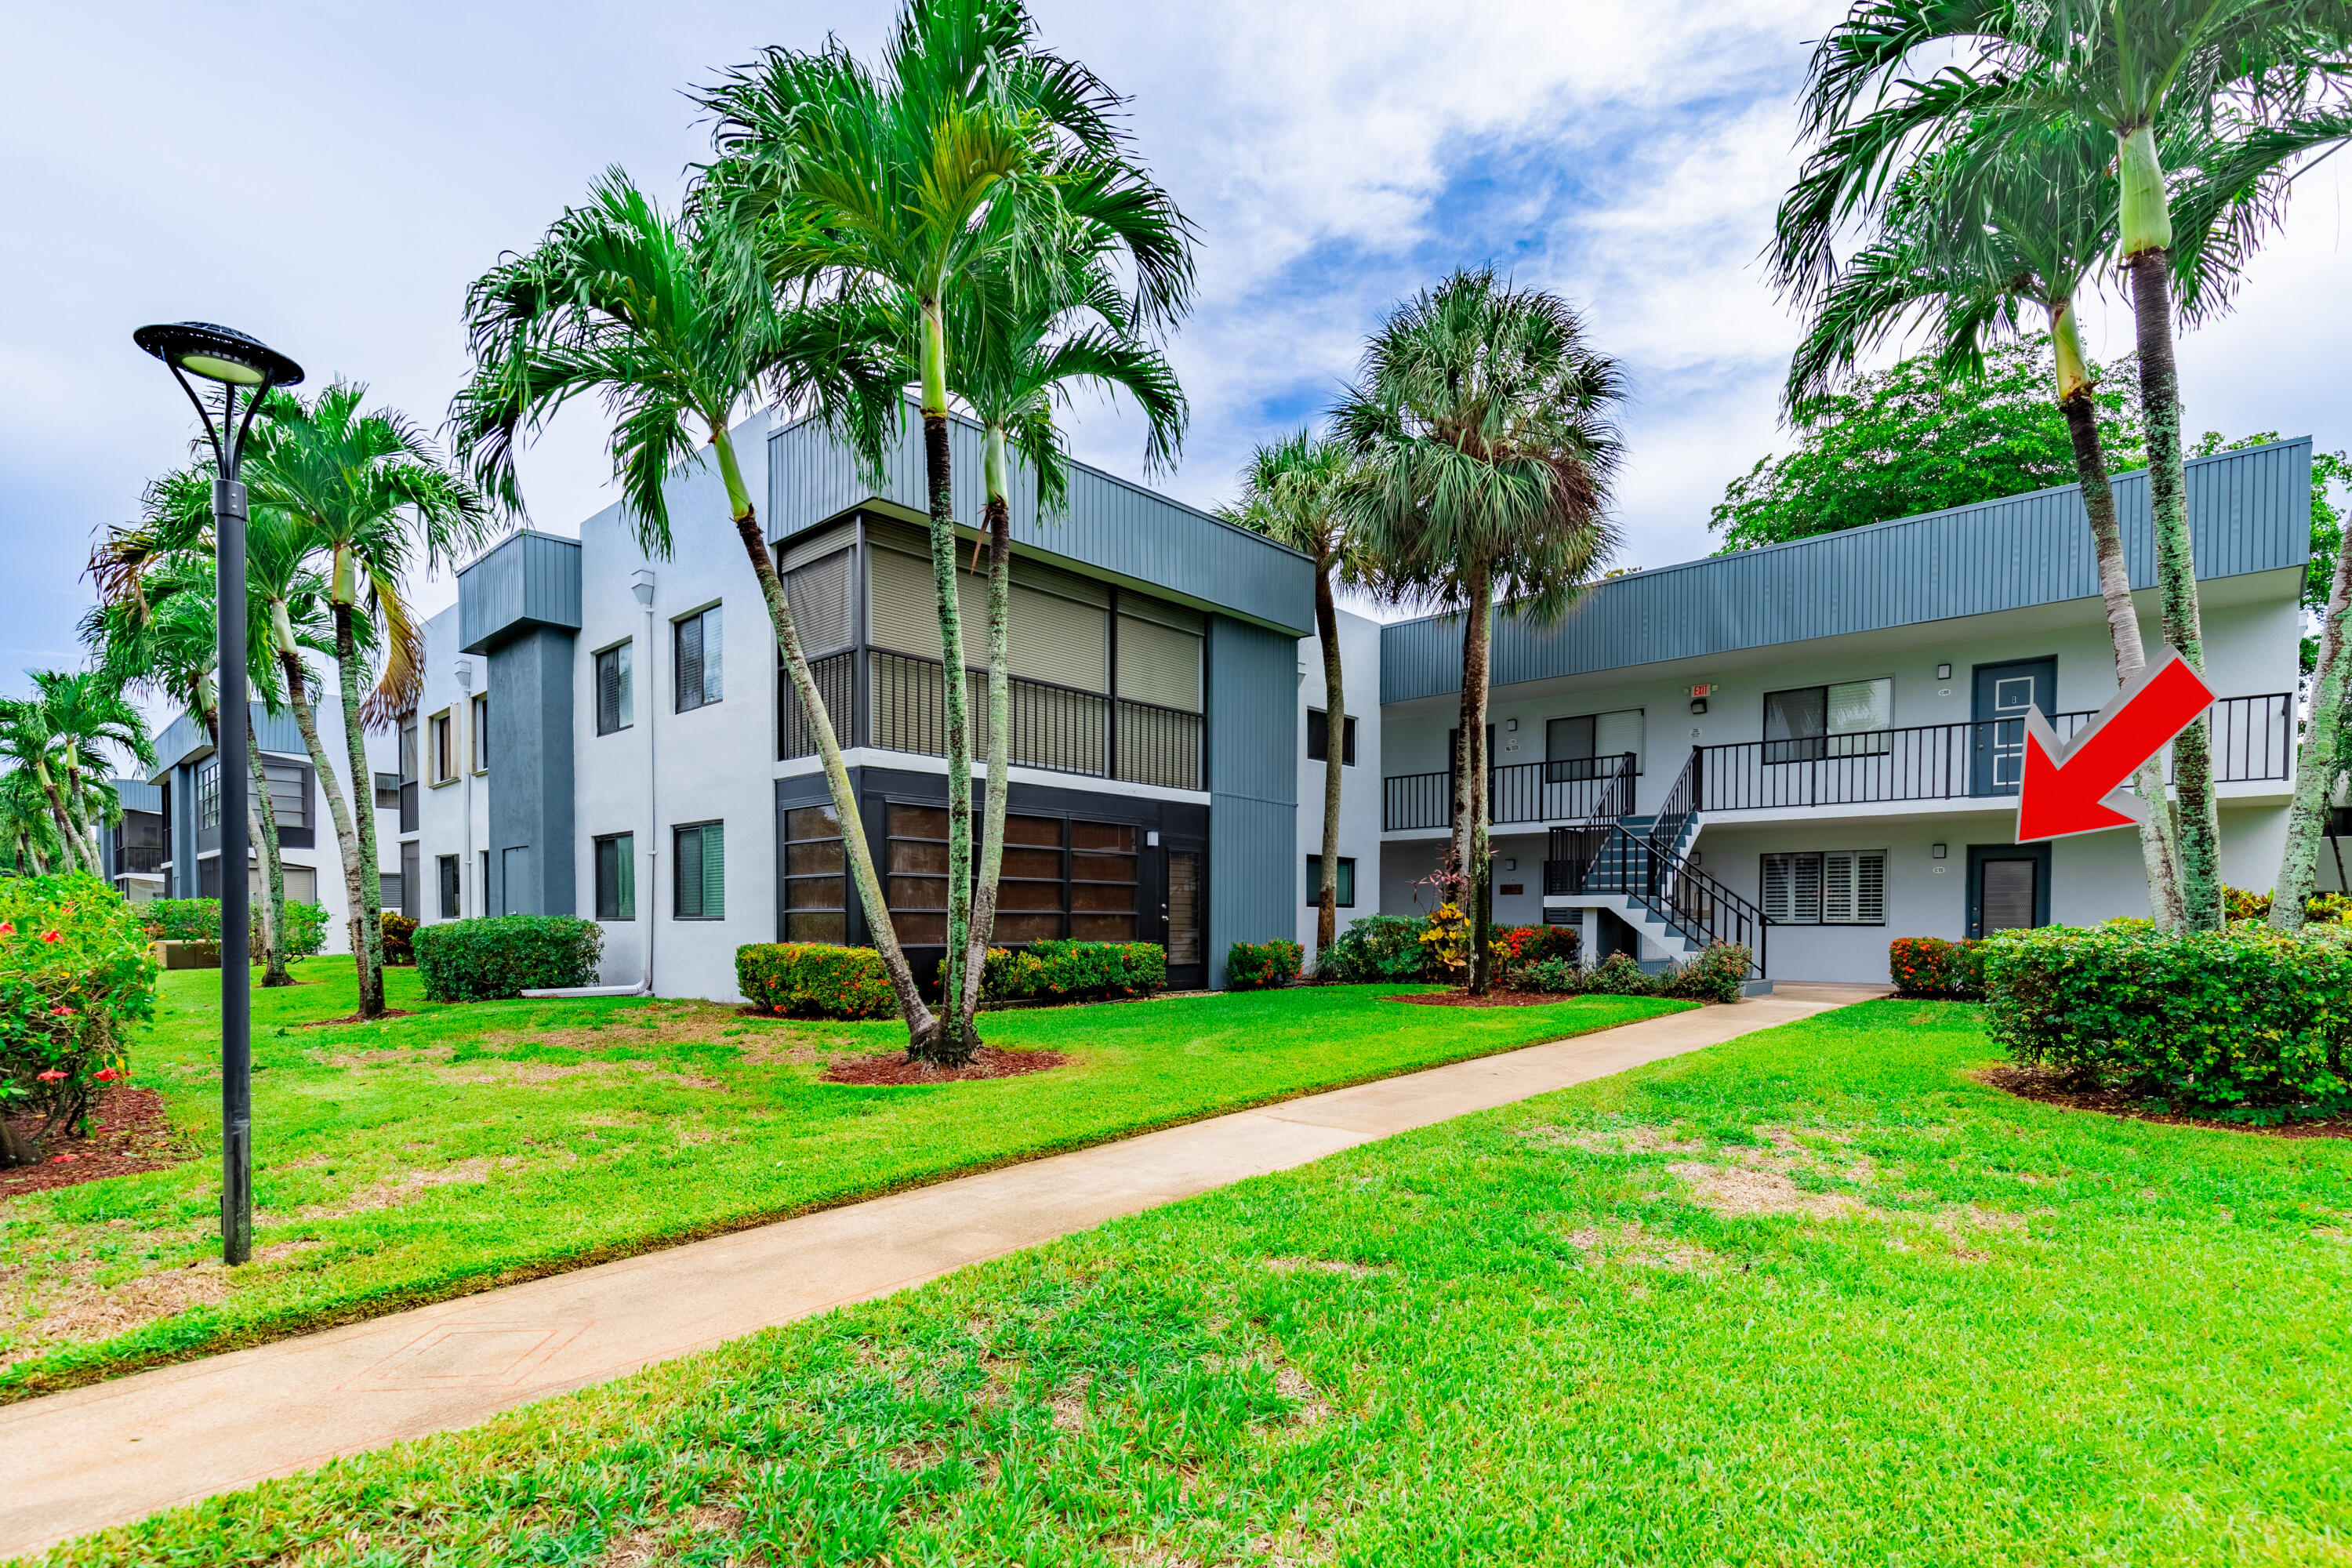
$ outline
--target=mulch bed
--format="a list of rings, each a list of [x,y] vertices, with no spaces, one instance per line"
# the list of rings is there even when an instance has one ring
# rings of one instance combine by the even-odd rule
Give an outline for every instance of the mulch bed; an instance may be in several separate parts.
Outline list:
[[[887,1052],[835,1062],[821,1075],[823,1081],[860,1086],[921,1085],[1014,1077],[1040,1072],[1067,1065],[1073,1058],[1055,1051],[1008,1051],[982,1045],[970,1064],[956,1068],[943,1068],[909,1058],[903,1051]]]
[[[1518,1006],[1552,1004],[1574,999],[1567,994],[1535,992],[1522,992],[1496,989],[1484,995],[1474,995],[1463,991],[1450,991],[1430,994],[1388,995],[1379,1000],[1417,1005],[1446,1006]]]
[[[1976,1076],[1984,1083],[2017,1097],[2063,1108],[2130,1119],[2287,1139],[2329,1138],[2352,1140],[2352,1116],[2263,1125],[2177,1114],[2119,1089],[2082,1085],[2062,1071],[2046,1068],[2010,1067],[1990,1068]]]
[[[115,1088],[104,1091],[92,1116],[90,1135],[83,1139],[57,1134],[47,1142],[39,1164],[0,1169],[0,1197],[55,1189],[118,1175],[170,1168],[191,1157],[191,1152],[178,1141],[167,1120],[160,1094],[146,1089]],[[11,1119],[11,1124],[28,1138],[37,1129],[36,1121]]]
[[[387,1008],[383,1013],[373,1018],[359,1014],[326,1019],[302,1022],[291,1026],[299,1028],[314,1028],[382,1022],[388,1019],[402,1018],[418,1016],[415,1011],[392,1008]]]

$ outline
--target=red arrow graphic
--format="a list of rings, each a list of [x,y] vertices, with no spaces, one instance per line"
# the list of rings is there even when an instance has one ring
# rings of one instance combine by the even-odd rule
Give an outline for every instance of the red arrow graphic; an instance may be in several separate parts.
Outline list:
[[[2148,803],[2117,787],[2213,703],[2213,693],[2177,650],[2168,647],[2063,747],[2037,707],[2030,710],[2025,722],[2024,764],[2015,836],[2020,843],[2135,825],[2148,810]]]

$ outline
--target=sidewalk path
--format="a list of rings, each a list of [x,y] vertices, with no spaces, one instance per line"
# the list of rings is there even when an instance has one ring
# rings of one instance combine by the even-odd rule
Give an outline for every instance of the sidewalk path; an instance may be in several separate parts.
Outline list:
[[[876,1298],[980,1261],[1258,1174],[1287,1169],[1370,1141],[1601,1077],[1884,993],[1879,987],[1790,986],[1769,997],[1688,1012],[1208,1120],[184,1364],[0,1408],[0,1559],[33,1552],[75,1535],[404,1439],[477,1424],[499,1412],[847,1303]]]

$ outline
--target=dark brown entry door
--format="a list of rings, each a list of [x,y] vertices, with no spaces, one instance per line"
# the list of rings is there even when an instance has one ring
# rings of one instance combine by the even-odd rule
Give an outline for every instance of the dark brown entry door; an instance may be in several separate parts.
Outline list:
[[[1199,989],[1207,985],[1205,852],[1200,849],[1171,847],[1166,850],[1163,911],[1166,921],[1169,984],[1171,989]]]

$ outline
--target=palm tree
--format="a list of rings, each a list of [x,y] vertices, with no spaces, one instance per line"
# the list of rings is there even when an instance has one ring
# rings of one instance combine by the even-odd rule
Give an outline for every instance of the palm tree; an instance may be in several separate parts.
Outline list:
[[[96,832],[100,825],[120,820],[121,802],[106,773],[110,752],[121,752],[136,763],[152,763],[153,754],[143,718],[96,672],[28,671],[36,689],[31,698],[0,700],[0,752],[28,772],[39,787],[58,839],[75,868],[106,879]]]
[[[56,858],[66,862],[68,868],[96,875],[95,852],[73,826],[58,775],[61,771],[63,748],[43,704],[37,699],[0,699],[0,758],[10,762],[16,773],[32,780],[54,836]]]
[[[1034,24],[1019,0],[911,0],[874,72],[834,42],[814,54],[772,48],[697,96],[715,119],[718,163],[707,171],[699,200],[730,206],[759,233],[771,279],[787,290],[846,279],[913,300],[918,318],[916,368],[924,435],[932,563],[941,630],[949,809],[948,917],[940,1027],[912,1044],[914,1055],[947,1066],[967,1062],[979,1043],[962,997],[973,906],[970,721],[958,590],[949,435],[952,345],[947,313],[959,283],[976,271],[1033,264],[1079,223],[1113,237],[1133,273],[1137,315],[1154,324],[1181,311],[1192,288],[1191,229],[1170,199],[1138,167],[1113,117],[1119,100],[1088,68],[1040,48]]]
[[[32,769],[20,763],[0,773],[0,848],[9,852],[16,875],[47,875],[52,865],[68,858],[57,835],[48,810],[47,795]]]
[[[532,253],[506,259],[470,287],[467,309],[476,369],[450,409],[451,439],[484,488],[509,510],[520,510],[515,448],[576,395],[600,395],[616,420],[607,448],[642,550],[663,559],[673,550],[667,484],[680,468],[701,462],[706,443],[723,484],[730,518],[760,586],[792,683],[814,736],[858,896],[913,1040],[928,1039],[936,1024],[892,926],[835,729],[814,681],[736,452],[731,425],[742,410],[763,399],[814,411],[877,468],[898,395],[882,325],[856,294],[789,310],[775,304],[754,251],[722,206],[704,205],[673,221],[614,169],[594,188],[585,207],[566,210]]]
[[[1333,584],[1368,586],[1367,554],[1348,525],[1346,509],[1354,464],[1342,443],[1303,429],[1274,444],[1259,446],[1244,472],[1240,503],[1221,512],[1226,519],[1310,556],[1316,564],[1316,619],[1324,668],[1327,738],[1317,945],[1318,954],[1328,952],[1335,940],[1346,701]]]
[[[949,362],[951,389],[983,427],[983,521],[988,551],[988,754],[978,874],[964,963],[961,1017],[972,1017],[998,903],[1009,786],[1011,719],[1008,650],[1012,458],[1017,454],[1034,477],[1040,517],[1055,517],[1067,510],[1069,458],[1055,415],[1079,384],[1128,393],[1146,416],[1146,468],[1172,464],[1188,417],[1187,405],[1171,367],[1142,336],[1134,312],[1101,258],[1086,253],[1082,233],[1032,267],[973,271],[950,298],[947,333],[960,352]]]
[[[247,446],[244,473],[254,505],[278,511],[299,526],[304,552],[323,557],[352,807],[350,837],[342,837],[360,982],[359,1016],[374,1017],[383,1012],[381,876],[372,775],[365,752],[364,729],[388,727],[413,707],[422,685],[423,640],[404,595],[403,580],[420,552],[428,570],[484,542],[488,533],[489,508],[471,485],[447,468],[415,425],[393,409],[362,410],[365,386],[338,381],[307,402],[286,388],[268,393]],[[368,666],[358,626],[365,618],[380,632],[383,668],[369,696],[360,694]]]
[[[1492,621],[1498,595],[1507,612],[1540,623],[1557,620],[1617,542],[1604,514],[1622,445],[1610,414],[1624,392],[1618,363],[1591,347],[1581,317],[1555,294],[1514,289],[1489,268],[1461,270],[1393,310],[1368,345],[1360,375],[1335,415],[1339,438],[1358,466],[1349,510],[1360,544],[1391,566],[1395,596],[1418,596],[1459,609],[1465,622],[1461,713],[1455,767],[1454,853],[1465,882],[1473,938],[1471,989],[1483,994],[1489,977],[1486,930],[1490,896],[1486,727]]]
[[[2164,124],[2224,114],[2256,126],[2293,126],[2318,104],[2352,42],[2351,0],[1858,0],[1815,49],[1803,110],[1806,132],[1819,140],[1783,209],[1774,260],[1783,286],[1809,289],[1830,276],[1833,242],[1843,225],[1876,208],[1907,161],[1972,131],[1986,133],[1988,148],[2004,139],[2078,124],[2113,139],[2118,254],[2132,295],[2165,640],[2202,671],[2201,623],[2187,514],[2171,289],[2176,229],[2158,131]],[[2218,818],[2208,721],[2200,717],[2173,744],[2186,924],[2195,930],[2223,923]]]

